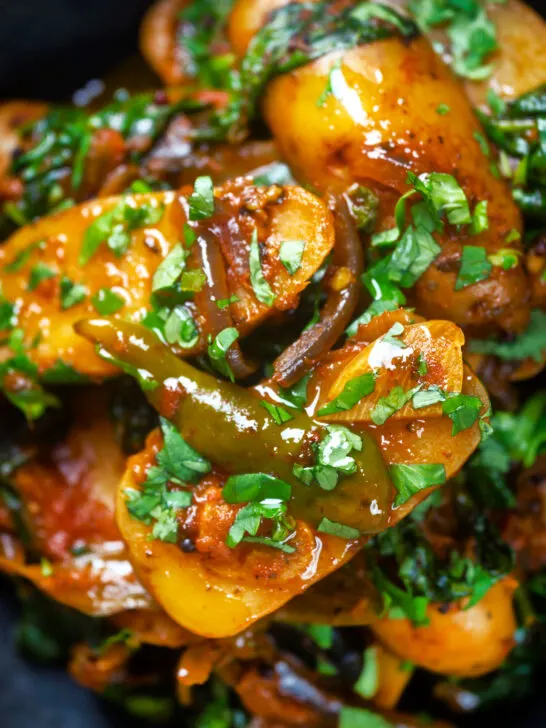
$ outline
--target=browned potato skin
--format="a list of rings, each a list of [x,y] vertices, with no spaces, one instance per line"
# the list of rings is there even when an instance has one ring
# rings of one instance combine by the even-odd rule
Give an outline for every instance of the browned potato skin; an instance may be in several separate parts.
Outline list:
[[[494,177],[474,135],[480,130],[464,92],[423,37],[406,44],[395,38],[329,55],[272,81],[264,96],[263,111],[283,154],[298,175],[320,189],[331,188],[340,191],[355,182],[371,187],[381,198],[380,227],[390,227],[395,201],[408,189],[405,182],[408,169],[418,174],[435,171],[454,175],[466,193],[472,207],[480,200],[488,200],[489,231],[468,238],[453,231],[437,238],[443,247],[442,255],[421,278],[415,290],[417,310],[427,317],[440,315],[466,327],[482,328],[494,325],[513,331],[525,326],[528,314],[528,294],[526,277],[521,266],[506,272],[496,266],[488,280],[458,291],[453,291],[461,244],[480,245],[492,253],[505,245],[504,238],[512,229],[521,230],[520,214],[506,185]],[[348,86],[349,110],[331,95],[320,108],[316,103],[327,84],[329,71],[338,57],[343,59],[342,71]],[[437,108],[442,102],[452,109],[446,116],[438,115]]]
[[[28,346],[41,333],[39,345],[27,353],[44,373],[59,359],[87,376],[101,378],[115,373],[115,368],[97,355],[92,344],[75,334],[73,326],[77,321],[97,315],[90,299],[99,289],[106,287],[122,297],[126,303],[117,315],[139,321],[144,309],[149,309],[153,275],[160,263],[180,240],[186,218],[180,196],[173,191],[145,195],[133,195],[124,197],[135,205],[154,202],[164,205],[164,214],[155,226],[133,230],[131,246],[122,257],[117,257],[103,243],[85,266],[80,265],[79,256],[85,231],[95,218],[116,205],[120,198],[114,197],[91,201],[40,220],[19,230],[0,249],[0,270],[33,242],[44,240],[44,247],[33,252],[23,266],[15,272],[2,271],[3,296],[18,305],[18,324],[24,331]],[[248,332],[268,315],[297,306],[299,295],[334,244],[334,233],[331,215],[324,202],[300,187],[256,188],[247,180],[238,180],[216,190],[217,197],[240,201],[241,206],[236,216],[240,229],[240,237],[226,232],[226,271],[230,295],[236,294],[240,300],[230,306],[234,323],[242,333]],[[269,308],[257,300],[249,280],[248,267],[248,247],[253,226],[260,228],[260,240],[264,241],[262,257],[264,273],[276,295],[274,306]],[[313,240],[315,245],[306,247],[301,268],[291,277],[279,260],[278,253],[282,241],[287,239]],[[88,295],[85,301],[65,310],[61,308],[59,282],[62,275],[87,287]],[[42,281],[34,291],[27,290],[30,270],[40,261],[58,270],[57,277]],[[9,357],[9,350],[0,347],[0,359]],[[197,266],[189,258],[188,268]],[[195,244],[191,255],[197,255]]]
[[[381,642],[398,656],[430,671],[461,677],[473,677],[485,674],[499,667],[515,644],[514,636],[517,626],[512,603],[515,583],[510,576],[491,588],[479,603],[467,610],[461,605],[452,605],[449,612],[443,613],[442,605],[431,605],[426,612],[431,624],[424,627],[414,627],[409,620],[384,619],[374,623],[372,629]]]

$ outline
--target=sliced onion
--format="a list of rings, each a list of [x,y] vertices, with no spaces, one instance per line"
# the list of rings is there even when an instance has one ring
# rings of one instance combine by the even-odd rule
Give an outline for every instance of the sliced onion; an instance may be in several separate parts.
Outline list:
[[[364,264],[364,257],[359,236],[345,197],[329,195],[329,204],[334,213],[336,243],[335,241],[333,265],[349,269],[352,278],[342,290],[331,290],[325,303],[320,312],[320,321],[307,330],[276,359],[273,365],[274,369],[273,380],[283,387],[291,386],[303,376],[321,356],[331,349],[342,335],[351,318],[358,303],[361,289],[359,280]]]

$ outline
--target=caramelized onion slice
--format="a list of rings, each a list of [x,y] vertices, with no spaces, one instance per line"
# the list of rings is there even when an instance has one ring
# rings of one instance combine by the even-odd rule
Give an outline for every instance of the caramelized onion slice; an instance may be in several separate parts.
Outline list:
[[[332,196],[330,200],[334,210],[335,232],[334,265],[339,269],[343,269],[344,285],[339,290],[336,286],[335,275],[326,301],[320,313],[320,321],[306,331],[275,360],[273,380],[282,387],[290,386],[300,379],[313,365],[317,360],[331,349],[340,338],[349,322],[358,302],[360,293],[360,283],[359,278],[363,269],[363,253],[360,240],[346,200],[343,196]]]

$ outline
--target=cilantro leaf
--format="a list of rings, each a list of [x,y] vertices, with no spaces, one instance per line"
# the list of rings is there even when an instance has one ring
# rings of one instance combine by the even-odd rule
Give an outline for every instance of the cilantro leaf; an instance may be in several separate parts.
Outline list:
[[[450,417],[453,423],[452,432],[452,437],[460,432],[471,427],[479,419],[479,414],[483,404],[480,398],[474,396],[462,394],[449,394],[441,406],[444,414]]]
[[[279,259],[290,275],[292,276],[299,270],[306,243],[302,240],[288,240],[282,242],[279,251]]]
[[[291,486],[284,481],[268,474],[262,473],[250,473],[229,476],[223,488],[222,493],[224,500],[228,503],[238,503],[250,501],[261,501],[269,499],[274,499],[282,501],[288,501],[291,496]]]
[[[211,468],[210,462],[191,447],[182,437],[175,425],[165,418],[160,417],[160,424],[164,439],[164,446],[157,456],[158,463],[168,475],[178,481],[187,482],[193,482],[197,480],[204,474],[210,472]]]
[[[125,304],[125,300],[119,295],[109,288],[100,288],[97,292],[91,299],[94,309],[102,316],[108,316],[113,314],[120,310]]]
[[[419,390],[419,386],[413,388],[409,390],[405,391],[401,386],[397,385],[391,389],[387,396],[379,398],[375,406],[371,411],[370,416],[375,425],[382,425],[394,414],[405,406]]]
[[[294,416],[279,404],[275,404],[265,400],[261,400],[260,405],[266,409],[277,425],[281,425],[292,420]]]
[[[329,534],[345,540],[352,540],[360,537],[360,532],[359,530],[331,520],[326,517],[323,517],[318,525],[317,530],[319,532]]]
[[[492,269],[492,264],[488,259],[486,250],[482,247],[476,246],[464,246],[462,252],[460,268],[455,285],[455,290],[460,290],[463,288],[488,278]]]
[[[346,383],[342,392],[317,412],[318,417],[352,409],[360,400],[373,392],[375,388],[375,374],[372,372],[368,372],[351,380]]]
[[[227,377],[232,381],[234,381],[233,373],[226,358],[226,354],[228,350],[239,337],[237,329],[233,327],[227,327],[220,332],[208,346],[208,355],[214,368],[220,373]]]
[[[34,291],[39,286],[42,281],[53,278],[57,275],[57,271],[46,264],[39,262],[31,270],[27,287],[29,291]]]
[[[394,502],[395,507],[403,505],[415,494],[432,486],[444,484],[446,480],[445,468],[443,464],[394,464],[389,469],[390,475],[397,492]]]
[[[152,290],[153,292],[170,287],[178,280],[186,264],[187,253],[180,244],[176,244],[159,265],[154,273],[152,281]]]
[[[189,215],[190,221],[197,221],[209,218],[214,214],[214,190],[212,180],[210,176],[201,176],[196,178],[193,191],[188,199]]]
[[[275,296],[269,284],[264,276],[261,265],[257,229],[254,227],[250,247],[249,258],[250,278],[251,284],[257,299],[262,303],[270,307],[272,306],[275,300]]]
[[[66,276],[62,276],[60,283],[60,288],[61,308],[65,310],[84,301],[87,295],[87,290],[85,286],[81,284],[77,284],[72,281]]]

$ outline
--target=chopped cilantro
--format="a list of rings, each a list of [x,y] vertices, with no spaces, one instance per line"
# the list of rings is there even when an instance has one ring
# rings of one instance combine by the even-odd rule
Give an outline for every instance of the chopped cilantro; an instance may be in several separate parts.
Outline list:
[[[407,346],[402,340],[397,337],[404,333],[404,325],[400,322],[395,322],[390,328],[383,336],[382,341],[394,347],[401,348],[407,348]]]
[[[378,713],[375,713],[367,709],[347,706],[342,706],[339,721],[339,728],[395,728],[395,724],[390,721]]]
[[[65,310],[84,301],[87,295],[87,290],[85,286],[81,284],[77,284],[72,281],[66,276],[62,276],[60,283],[60,290],[61,308]]]
[[[488,256],[488,260],[495,266],[501,267],[504,270],[509,270],[516,267],[519,263],[522,253],[521,251],[513,248],[503,248]]]
[[[41,240],[29,245],[17,253],[11,262],[5,265],[4,266],[4,270],[8,273],[18,272],[28,261],[31,255],[34,250],[43,247],[45,241]]]
[[[346,192],[346,198],[352,215],[359,230],[369,233],[373,230],[376,221],[379,204],[379,200],[376,194],[370,189],[361,185],[355,184]]]
[[[131,231],[149,225],[156,225],[161,219],[164,213],[164,207],[155,201],[136,203],[130,199],[122,199],[114,207],[95,218],[85,231],[79,258],[79,265],[86,265],[103,243],[117,256],[121,257],[131,245]]]
[[[442,405],[443,413],[449,417],[453,421],[452,436],[470,427],[478,420],[480,410],[483,405],[482,401],[478,397],[462,394],[451,394],[445,400]]]
[[[119,295],[109,288],[100,288],[97,292],[91,299],[93,306],[99,315],[104,316],[108,316],[113,314],[120,310],[125,305],[125,300]]]
[[[152,538],[173,543],[177,541],[178,530],[177,511],[191,505],[192,497],[191,492],[184,490],[168,490],[169,483],[179,486],[185,486],[198,480],[211,469],[210,463],[192,448],[182,437],[175,426],[164,418],[160,417],[160,424],[164,439],[163,447],[156,455],[157,465],[148,468],[146,481],[142,485],[142,490],[126,489],[127,508],[132,517],[149,525],[153,524]]]
[[[360,537],[360,532],[356,529],[333,521],[323,516],[317,528],[318,532],[329,534],[345,540],[352,540]]]
[[[193,191],[188,199],[189,215],[190,221],[197,221],[209,218],[214,214],[214,190],[212,180],[210,176],[201,176],[196,178]]]
[[[342,63],[342,59],[338,57],[329,71],[326,85],[320,96],[317,100],[316,105],[320,107],[324,106],[329,97],[339,98],[339,89],[340,83],[335,81],[337,76],[341,74],[341,83],[344,82],[342,70],[341,71]]]
[[[217,307],[221,310],[223,310],[236,303],[240,300],[237,295],[233,294],[229,298],[221,299],[217,300],[216,303]]]
[[[280,425],[290,421],[293,419],[293,415],[279,404],[274,404],[263,399],[260,403],[268,412],[275,422],[276,424]]]
[[[379,688],[379,668],[377,656],[377,646],[370,646],[364,651],[363,668],[356,682],[353,687],[354,691],[363,698],[370,700],[375,696]]]
[[[427,361],[423,354],[419,353],[417,360],[417,371],[420,376],[425,376],[428,372],[428,366]]]
[[[237,329],[233,327],[229,327],[222,330],[208,346],[208,355],[214,368],[220,373],[234,381],[233,373],[226,358],[226,353],[233,344],[239,337]]]
[[[152,282],[152,291],[155,291],[170,287],[178,280],[186,264],[187,253],[180,244],[176,244],[158,266],[154,274]]]
[[[312,466],[303,466],[296,464],[293,469],[294,475],[305,484],[310,485],[314,480],[324,490],[330,491],[336,487],[340,476],[354,474],[357,469],[356,462],[350,454],[352,450],[361,451],[363,446],[362,439],[346,427],[335,425],[329,425],[326,429],[326,434],[316,448],[316,463]]]
[[[461,258],[461,264],[455,285],[455,290],[459,290],[473,284],[488,278],[492,269],[492,264],[488,259],[486,250],[482,247],[478,246],[464,246]]]
[[[484,200],[477,203],[474,209],[472,221],[470,229],[471,234],[477,235],[487,230],[489,226],[488,213],[488,202]]]
[[[251,284],[257,299],[262,303],[270,307],[272,306],[275,300],[275,296],[269,284],[264,276],[261,265],[257,228],[254,228],[250,245],[249,259],[250,277]]]
[[[279,259],[290,275],[292,276],[299,270],[306,243],[302,240],[288,240],[282,242],[279,251]]]
[[[185,270],[180,277],[180,291],[189,292],[193,293],[201,291],[207,280],[206,274],[201,268]]]
[[[199,337],[199,330],[189,309],[183,305],[177,305],[169,312],[164,324],[163,330],[166,341],[170,344],[175,344],[185,349],[193,348],[198,343]]]
[[[57,271],[46,264],[39,262],[31,270],[27,287],[29,291],[34,291],[39,286],[42,281],[53,278],[57,275]]]
[[[436,111],[439,115],[443,116],[448,114],[451,110],[450,106],[444,103],[442,103],[437,106]]]
[[[326,405],[317,412],[317,416],[323,416],[352,409],[360,400],[373,392],[375,388],[375,373],[369,372],[348,381],[345,385],[342,392]]]
[[[394,506],[398,507],[404,504],[415,494],[422,490],[437,485],[443,485],[446,481],[446,476],[444,464],[393,464],[389,469],[390,475],[397,492],[394,502]]]
[[[409,390],[405,391],[401,386],[397,385],[391,389],[387,396],[379,398],[375,406],[372,410],[370,414],[372,421],[377,425],[382,425],[394,414],[405,406],[414,396],[419,390],[419,386],[413,388]]]
[[[238,503],[251,501],[256,502],[272,499],[276,499],[282,501],[288,501],[291,496],[291,486],[287,483],[273,476],[263,473],[250,473],[229,476],[223,489],[222,493],[224,500],[228,503]]]
[[[250,503],[237,512],[236,518],[229,530],[226,542],[229,547],[233,548],[243,541],[248,541],[277,548],[287,553],[293,553],[296,549],[285,542],[291,534],[292,525],[286,514],[287,508],[285,503],[278,499],[270,499],[260,502]],[[258,531],[264,520],[272,522],[272,532],[270,537],[257,537]]]

